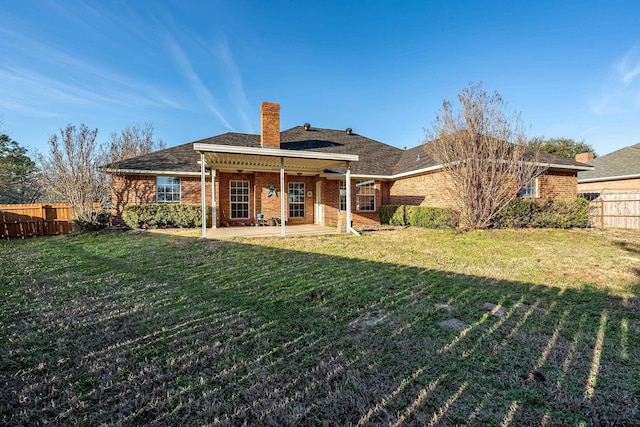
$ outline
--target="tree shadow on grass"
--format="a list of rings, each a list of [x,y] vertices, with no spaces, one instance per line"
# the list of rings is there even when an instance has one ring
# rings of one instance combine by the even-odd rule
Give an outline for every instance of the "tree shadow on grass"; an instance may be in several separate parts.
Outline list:
[[[640,376],[640,317],[638,298],[619,298],[594,288],[564,289],[358,259],[271,248],[248,243],[207,241],[163,236],[96,236],[66,239],[73,247],[66,261],[73,271],[38,272],[8,281],[2,311],[6,314],[0,334],[0,349],[6,356],[0,363],[0,419],[3,424],[51,424],[370,425],[510,425],[598,425],[602,422],[639,422]],[[444,329],[438,323],[454,317],[468,325],[461,330]],[[503,306],[503,317],[482,308],[487,302]],[[435,306],[441,303],[454,307],[451,312]]]

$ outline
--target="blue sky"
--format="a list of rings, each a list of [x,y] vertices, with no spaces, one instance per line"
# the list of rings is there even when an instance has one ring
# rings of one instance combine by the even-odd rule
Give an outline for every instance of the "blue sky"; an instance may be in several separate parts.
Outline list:
[[[485,90],[498,90],[513,110],[521,112],[530,136],[583,138],[601,155],[640,141],[640,1],[401,1],[155,1],[18,1],[0,2],[0,113],[4,119],[0,129],[24,146],[46,152],[48,137],[69,123],[99,128],[99,142],[130,124],[150,123],[169,147],[230,131],[258,133],[261,101],[280,102],[282,130],[308,122],[313,126],[338,129],[351,128],[357,133],[401,148],[419,145],[445,99],[453,99],[470,82],[482,81]]]

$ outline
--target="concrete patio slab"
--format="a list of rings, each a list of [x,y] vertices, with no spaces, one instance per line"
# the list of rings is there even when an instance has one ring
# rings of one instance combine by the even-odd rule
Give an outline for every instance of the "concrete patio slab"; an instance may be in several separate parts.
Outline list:
[[[281,228],[278,226],[247,226],[245,227],[222,227],[214,229],[207,229],[207,238],[223,240],[238,237],[281,237]],[[309,224],[307,225],[288,225],[285,229],[286,235],[285,237],[307,235],[338,234],[337,228],[318,225]]]

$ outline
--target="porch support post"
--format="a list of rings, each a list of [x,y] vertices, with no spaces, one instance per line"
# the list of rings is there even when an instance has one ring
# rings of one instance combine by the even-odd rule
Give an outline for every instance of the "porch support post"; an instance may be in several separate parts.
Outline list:
[[[211,193],[212,203],[211,209],[212,217],[212,229],[216,229],[217,227],[217,203],[215,190],[216,176],[216,170],[212,168],[211,171],[211,179],[212,189]]]
[[[349,232],[351,227],[351,184],[350,167],[350,163],[346,161],[346,178],[345,182],[346,190],[346,231]]]
[[[285,177],[284,162],[284,158],[281,157],[280,172],[280,187],[281,209],[281,236],[284,237],[285,235],[285,194],[288,198],[288,192],[285,192]]]
[[[201,204],[202,226],[202,232],[201,237],[206,238],[206,192],[205,169],[205,155],[201,152],[200,156],[201,170]]]
[[[359,233],[351,227],[352,222],[351,199],[351,184],[350,163],[346,162],[346,196],[346,230],[348,234],[350,232],[360,237],[360,233]]]

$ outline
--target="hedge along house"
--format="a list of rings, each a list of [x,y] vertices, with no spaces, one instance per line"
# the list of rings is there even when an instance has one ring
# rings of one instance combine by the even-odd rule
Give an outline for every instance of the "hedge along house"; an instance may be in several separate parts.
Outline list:
[[[315,128],[307,124],[280,132],[280,105],[264,102],[261,108],[261,135],[228,133],[106,165],[101,170],[112,175],[112,204],[116,221],[121,221],[123,208],[126,204],[159,203],[177,203],[200,204],[204,213],[206,207],[210,207],[210,227],[256,224],[263,219],[277,218],[281,225],[281,235],[285,234],[285,225],[306,224],[336,225],[343,219],[349,226],[379,223],[379,207],[383,205],[415,205],[437,207],[452,207],[451,185],[442,169],[426,152],[422,145],[406,151],[356,134],[351,129],[337,130]],[[577,196],[577,172],[593,168],[578,162],[541,152],[538,160],[549,168],[520,191],[521,197],[572,198]]]

